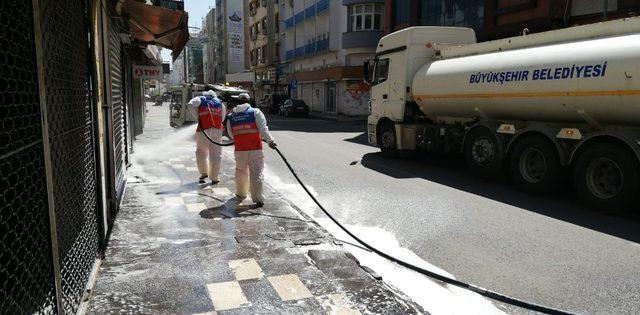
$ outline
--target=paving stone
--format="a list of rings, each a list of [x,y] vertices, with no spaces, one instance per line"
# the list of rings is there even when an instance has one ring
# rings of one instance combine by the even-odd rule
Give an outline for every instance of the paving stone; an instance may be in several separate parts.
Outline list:
[[[266,205],[257,210],[249,199],[240,204],[233,197],[233,168],[222,168],[220,185],[198,184],[193,169],[193,152],[196,143],[186,143],[181,147],[165,149],[166,135],[175,131],[166,124],[167,111],[153,118],[155,111],[168,110],[155,107],[150,110],[144,135],[138,140],[142,148],[157,145],[165,155],[152,160],[147,159],[143,167],[137,161],[146,157],[132,156],[134,163],[128,173],[137,183],[129,183],[96,284],[88,314],[118,313],[137,314],[321,314],[329,312],[356,312],[382,314],[412,314],[416,311],[386,286],[372,278],[340,246],[333,250],[306,250],[307,245],[322,242],[329,245],[336,240],[314,222],[309,221],[268,185],[265,186]],[[232,152],[225,149],[222,160],[225,165],[232,165]],[[175,161],[185,167],[171,168]],[[162,166],[159,161],[170,161],[174,161]],[[365,305],[362,309],[351,307]]]
[[[351,267],[358,267],[357,262],[347,256],[344,251],[332,250],[309,250],[308,255],[315,264],[321,269],[325,269]]]
[[[321,271],[326,274],[329,279],[334,280],[347,279],[368,278],[372,278],[370,274],[369,274],[359,267],[347,267],[345,268],[340,268],[322,269]]]

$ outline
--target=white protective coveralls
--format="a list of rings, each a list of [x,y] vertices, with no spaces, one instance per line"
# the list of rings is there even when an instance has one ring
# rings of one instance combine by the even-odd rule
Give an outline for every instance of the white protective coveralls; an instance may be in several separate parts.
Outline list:
[[[201,131],[196,131],[196,162],[198,170],[202,178],[207,176],[214,182],[218,182],[221,162],[222,148],[215,144],[211,143]],[[193,112],[195,117],[199,117],[198,112],[198,108],[201,104],[201,97],[195,97],[189,101],[188,105],[189,109]],[[222,129],[214,128],[203,129],[213,140],[221,142],[222,134]],[[226,106],[218,99],[214,91],[206,91],[202,94],[205,96],[212,96],[222,103],[222,111],[221,115],[224,119],[226,115]]]
[[[264,203],[263,190],[263,184],[264,178],[263,174],[264,164],[264,157],[262,149],[254,150],[238,151],[236,145],[236,151],[234,152],[236,164],[235,176],[236,188],[236,196],[242,199],[247,198],[247,192],[250,190],[252,200],[257,203]],[[255,122],[261,137],[269,143],[273,143],[273,138],[268,129],[265,116],[259,109],[254,108]],[[252,106],[247,103],[243,103],[233,108],[233,112],[243,112]],[[234,137],[231,125],[230,119],[227,119],[227,131],[230,137]]]

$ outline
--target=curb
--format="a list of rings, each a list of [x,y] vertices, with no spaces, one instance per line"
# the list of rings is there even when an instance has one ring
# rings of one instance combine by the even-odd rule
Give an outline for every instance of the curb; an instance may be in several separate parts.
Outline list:
[[[311,113],[310,112],[309,117],[323,120],[341,122],[364,122],[367,120],[367,116],[362,115],[356,116],[333,115],[328,115],[315,113]]]

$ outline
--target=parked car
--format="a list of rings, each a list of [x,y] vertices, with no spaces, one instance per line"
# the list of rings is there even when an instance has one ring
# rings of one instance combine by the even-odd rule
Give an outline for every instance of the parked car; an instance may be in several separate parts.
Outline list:
[[[281,94],[267,94],[260,100],[259,107],[263,112],[268,113],[274,114],[278,113],[280,107],[284,102],[287,98],[287,95]]]
[[[293,99],[287,99],[279,109],[279,115],[283,115],[287,117],[291,116],[298,115],[305,117],[309,116],[310,109],[303,100]]]

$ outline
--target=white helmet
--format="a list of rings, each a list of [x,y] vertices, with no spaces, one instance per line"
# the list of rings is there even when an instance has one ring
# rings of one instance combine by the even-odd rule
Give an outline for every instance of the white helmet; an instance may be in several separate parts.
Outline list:
[[[209,90],[204,92],[203,91],[203,95],[207,96],[211,96],[215,98],[217,97],[217,95],[213,90]]]
[[[250,97],[248,93],[241,93],[238,95],[238,99],[244,101],[249,101],[250,99]]]

